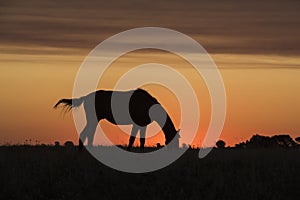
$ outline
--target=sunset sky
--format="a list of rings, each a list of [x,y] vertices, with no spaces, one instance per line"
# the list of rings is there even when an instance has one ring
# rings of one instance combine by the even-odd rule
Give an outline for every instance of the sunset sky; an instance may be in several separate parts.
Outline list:
[[[264,135],[289,134],[294,138],[300,135],[300,27],[300,2],[295,0],[279,0],[262,2],[257,0],[243,2],[238,0],[220,1],[152,1],[144,0],[124,1],[120,0],[102,1],[63,1],[14,0],[0,2],[0,88],[1,94],[0,115],[0,144],[11,143],[9,144],[23,143],[30,138],[34,144],[36,140],[47,144],[71,140],[77,143],[77,134],[71,113],[65,115],[59,110],[54,110],[53,106],[61,97],[71,97],[76,74],[83,60],[94,47],[107,38],[125,30],[141,27],[162,27],[177,30],[195,39],[206,49],[217,65],[223,78],[227,96],[227,114],[223,131],[220,137],[230,146],[246,140],[256,133]],[[210,101],[208,91],[202,78],[190,70],[189,63],[181,58],[170,53],[159,51],[140,50],[126,54],[114,62],[99,83],[99,89],[112,89],[120,76],[131,68],[144,63],[160,63],[169,65],[183,74],[190,80],[197,94],[200,105],[201,119],[198,134],[192,145],[200,146],[208,126],[210,118]],[[157,98],[169,113],[175,124],[176,128],[180,128],[180,109],[175,97],[168,89],[155,85],[146,85],[142,87]],[[126,144],[129,136],[121,132],[114,126],[104,121],[99,124],[112,141],[119,144]],[[163,143],[162,132],[146,141],[146,145],[154,145],[158,142]],[[95,144],[101,144],[101,138],[97,138]]]

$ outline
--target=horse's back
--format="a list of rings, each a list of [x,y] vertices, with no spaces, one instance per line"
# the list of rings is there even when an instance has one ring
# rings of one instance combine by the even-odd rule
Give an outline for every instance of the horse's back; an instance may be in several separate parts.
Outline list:
[[[146,91],[142,89],[135,89],[137,90],[122,91],[99,90],[95,92],[95,106],[97,114],[98,120],[106,119],[112,123],[117,124],[130,124],[134,123],[141,126],[145,126],[152,122],[149,116],[149,110],[151,106],[159,102],[150,94]]]

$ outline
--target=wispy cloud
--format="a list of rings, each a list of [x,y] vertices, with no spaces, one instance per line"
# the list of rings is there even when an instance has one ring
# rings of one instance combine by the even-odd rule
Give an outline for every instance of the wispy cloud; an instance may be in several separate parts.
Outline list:
[[[91,49],[108,37],[120,32],[131,28],[147,26],[157,26],[175,29],[193,37],[199,42],[211,53],[265,54],[300,55],[300,26],[300,3],[296,1],[284,1],[276,0],[271,3],[256,1],[247,2],[235,0],[226,3],[219,1],[214,2],[196,1],[183,3],[179,0],[160,3],[144,0],[133,3],[116,0],[101,2],[94,0],[88,2],[72,1],[62,1],[58,3],[53,1],[44,1],[28,0],[25,5],[22,1],[12,1],[2,2],[0,18],[1,27],[0,32],[0,45],[10,45],[25,46],[29,45],[65,48]]]

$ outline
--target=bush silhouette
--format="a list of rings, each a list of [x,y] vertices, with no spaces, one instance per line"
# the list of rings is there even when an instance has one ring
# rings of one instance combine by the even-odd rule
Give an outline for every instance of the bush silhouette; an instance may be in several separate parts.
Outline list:
[[[64,144],[65,147],[74,147],[74,143],[71,141],[66,141]]]
[[[54,147],[59,147],[60,145],[61,144],[57,141],[55,141],[54,145],[56,146]]]
[[[299,144],[298,144],[294,141],[300,142],[300,137],[296,138],[295,141],[287,134],[278,135],[270,136],[263,136],[258,134],[251,136],[251,139],[241,143],[235,145],[235,147],[240,148],[295,148],[299,147]]]
[[[218,140],[220,141],[217,141],[216,145],[218,149],[224,149],[225,147],[225,142],[222,140]]]

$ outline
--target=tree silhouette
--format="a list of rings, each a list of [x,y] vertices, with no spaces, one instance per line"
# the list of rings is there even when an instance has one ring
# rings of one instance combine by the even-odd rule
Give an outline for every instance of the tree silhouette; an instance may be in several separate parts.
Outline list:
[[[220,141],[217,141],[216,145],[218,149],[224,149],[225,148],[225,144],[227,144],[222,140],[218,140]]]
[[[74,147],[74,143],[71,141],[66,141],[64,144],[65,147]]]
[[[55,141],[55,147],[59,147],[60,145],[61,144],[57,141]]]
[[[258,134],[254,134],[249,141],[243,142],[235,145],[235,147],[240,148],[295,148],[299,147],[299,143],[298,145],[290,136],[286,134],[270,136],[263,136]],[[296,138],[295,140],[298,142],[300,142],[300,137]]]

